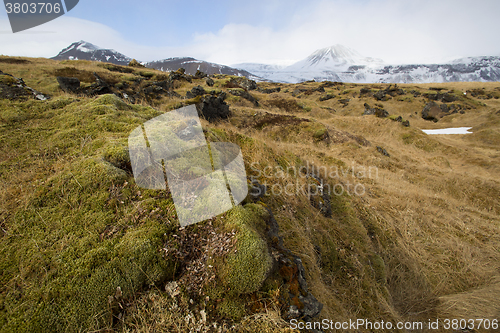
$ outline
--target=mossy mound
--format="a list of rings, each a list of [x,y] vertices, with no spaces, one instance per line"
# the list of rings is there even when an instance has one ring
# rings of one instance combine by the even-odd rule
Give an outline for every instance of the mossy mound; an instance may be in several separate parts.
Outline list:
[[[110,328],[114,326],[113,309],[108,299],[120,289],[123,300],[130,299],[143,289],[162,284],[165,280],[174,278],[177,262],[159,252],[173,227],[163,210],[156,208],[173,200],[157,196],[157,191],[141,191],[134,183],[131,174],[126,171],[130,162],[125,144],[128,132],[140,124],[156,115],[158,111],[142,106],[129,106],[114,95],[104,95],[95,99],[82,101],[60,97],[48,102],[28,101],[2,102],[5,110],[19,115],[14,123],[6,123],[0,139],[2,146],[15,148],[16,154],[1,162],[2,180],[33,174],[23,185],[32,188],[24,198],[23,205],[15,205],[15,196],[4,196],[15,189],[5,182],[3,199],[13,207],[9,215],[0,247],[2,292],[0,300],[0,332],[75,332]],[[153,198],[157,204],[152,207],[142,203]],[[22,126],[27,132],[8,130],[15,126]],[[40,142],[32,146],[26,142]]]
[[[220,277],[224,285],[233,293],[240,294],[251,293],[259,290],[271,269],[272,262],[266,242],[261,236],[257,230],[265,226],[265,222],[262,218],[263,211],[256,205],[250,204],[243,207],[235,207],[228,215],[226,223],[226,227],[237,230],[237,236],[236,251],[229,254],[224,263],[219,266]]]

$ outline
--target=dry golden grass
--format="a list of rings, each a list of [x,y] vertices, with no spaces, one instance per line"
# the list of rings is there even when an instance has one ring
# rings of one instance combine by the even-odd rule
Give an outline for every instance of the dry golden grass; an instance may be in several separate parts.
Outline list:
[[[437,318],[473,319],[478,318],[500,319],[500,277],[500,100],[467,97],[461,102],[473,105],[475,109],[445,117],[436,123],[423,120],[419,114],[428,100],[408,94],[381,102],[371,97],[359,97],[360,88],[385,89],[387,84],[366,85],[348,84],[326,87],[326,91],[340,96],[322,102],[318,99],[325,93],[291,96],[296,87],[317,88],[321,83],[305,83],[298,85],[262,83],[263,88],[281,86],[281,92],[268,94],[250,91],[260,102],[259,108],[244,99],[229,95],[227,100],[233,114],[230,119],[213,124],[203,121],[203,126],[218,140],[238,143],[241,147],[249,175],[257,176],[255,169],[296,167],[306,162],[328,170],[340,170],[340,178],[323,177],[331,184],[361,184],[364,189],[363,195],[332,196],[333,218],[327,218],[311,205],[306,194],[288,195],[277,193],[263,199],[263,204],[271,208],[278,222],[286,246],[303,260],[310,290],[324,306],[319,319],[338,321],[361,318],[375,320],[426,320]],[[198,322],[186,323],[185,316],[168,309],[174,304],[157,290],[139,296],[125,318],[123,332],[182,332],[199,327],[199,313],[194,315]],[[2,70],[23,78],[29,86],[41,91],[69,98],[73,97],[60,92],[53,76],[46,74],[68,67],[109,76],[109,71],[91,62],[59,62],[43,59],[28,59],[32,65],[2,63]],[[11,218],[9,212],[27,204],[31,191],[30,182],[67,167],[69,160],[56,157],[45,170],[43,161],[24,174],[6,170],[15,177],[3,178],[0,190],[0,222],[4,223]],[[268,309],[266,313],[251,315],[227,330],[238,332],[287,332],[287,324],[280,318],[278,309]],[[473,89],[500,90],[500,83],[472,83],[402,84],[398,86],[406,91],[415,90],[423,93],[434,87],[463,92]],[[273,124],[259,128],[250,127],[255,116],[265,114],[280,116],[294,116],[306,119],[311,123]],[[348,135],[340,144],[315,140],[314,132],[321,128],[356,135],[369,141],[370,145],[364,146]],[[392,120],[363,115],[364,103],[381,105],[391,114],[411,121],[409,129]],[[282,188],[291,183],[308,184],[306,178],[291,174],[279,175],[257,177],[271,187]],[[424,129],[473,126],[471,135],[427,136],[419,130]],[[166,112],[184,102],[182,98],[163,98],[156,107]],[[1,147],[0,163],[16,156],[16,147]],[[202,80],[193,83],[181,82],[175,89],[181,96]],[[215,89],[228,90],[223,87],[225,79],[216,79]],[[382,146],[391,156],[382,156],[375,147]],[[345,107],[339,101],[342,97],[351,99]],[[355,172],[372,170],[370,177]],[[115,74],[125,80],[134,74]]]

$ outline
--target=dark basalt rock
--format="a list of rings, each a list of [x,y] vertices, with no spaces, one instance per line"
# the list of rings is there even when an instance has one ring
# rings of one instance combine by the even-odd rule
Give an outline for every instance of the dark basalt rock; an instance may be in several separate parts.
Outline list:
[[[209,76],[208,79],[207,77],[205,81],[207,85],[207,86],[211,87],[215,85],[214,84],[213,78],[212,80]]]
[[[197,96],[201,96],[205,94],[206,94],[206,92],[204,88],[200,86],[196,86],[191,89],[191,91],[186,92],[186,98],[190,99],[193,98]]]
[[[390,96],[394,97],[398,95],[404,95],[405,93],[403,89],[399,88],[398,87],[396,83],[394,86],[390,85],[389,87],[384,90],[386,94],[390,95]]]
[[[244,98],[253,103],[255,107],[259,106],[258,100],[253,96],[245,90],[235,89],[230,89],[229,92],[230,94]]]
[[[380,101],[386,101],[391,98],[400,95],[404,95],[405,91],[397,86],[398,85],[391,86],[393,85],[389,85],[386,89],[377,91],[377,92],[373,94],[374,98]]]
[[[57,82],[58,82],[61,89],[66,92],[71,93],[77,93],[80,89],[80,81],[78,78],[70,77],[64,77],[58,76],[57,78]]]
[[[389,112],[384,109],[377,107],[373,108],[369,105],[366,103],[364,103],[365,110],[363,114],[364,115],[374,115],[380,118],[384,118],[389,116]]]
[[[343,104],[343,107],[347,106],[350,100],[349,98],[344,98],[346,99],[342,99],[338,101],[342,104]]]
[[[319,175],[313,171],[307,175],[309,179],[308,190],[309,200],[312,206],[318,209],[322,214],[324,216],[328,218],[332,217],[331,203],[331,199],[329,191],[325,191],[324,188],[325,183],[323,179]]]
[[[232,77],[228,83],[230,84],[229,88],[234,87],[232,88],[240,87],[246,90],[256,90],[257,88],[257,84],[255,81],[248,79],[245,77],[236,77],[238,78]]]
[[[45,100],[50,99],[50,96],[41,93],[32,88],[27,86],[22,78],[17,78],[10,74],[4,73],[0,70],[0,98],[3,98],[13,100],[18,99],[23,100],[30,96],[38,100]]]
[[[368,88],[361,88],[360,91],[360,97],[367,96],[372,96],[373,94],[372,90]]]
[[[321,96],[319,99],[320,101],[324,101],[335,98],[335,95],[333,94],[326,94],[325,96]]]
[[[390,154],[382,147],[378,146],[376,147],[378,152],[379,152],[385,156],[390,157]]]
[[[258,88],[258,91],[262,93],[269,94],[279,92],[281,91],[281,88],[279,87],[275,87],[277,88],[265,88],[267,89]]]
[[[199,115],[201,116],[210,122],[216,121],[220,119],[227,119],[231,114],[228,105],[224,102],[225,94],[223,93],[216,97],[211,95],[207,96],[201,98],[200,102],[196,105]]]
[[[314,318],[319,315],[324,305],[318,301],[308,290],[305,271],[304,267],[300,258],[284,247],[282,238],[279,234],[279,226],[270,208],[267,208],[269,215],[266,234],[270,251],[274,262],[272,275],[278,274],[284,283],[289,286],[287,295],[282,295],[285,302],[283,306],[283,314],[286,320],[297,319],[301,319],[305,321],[310,321]]]
[[[173,81],[178,80],[184,80],[191,83],[192,81],[192,80],[191,76],[185,74],[185,70],[184,68],[180,68],[176,71],[174,71],[170,72],[169,76],[169,80],[173,82]]]
[[[197,70],[194,76],[195,79],[199,79],[206,78],[208,75],[205,73],[199,70]]]
[[[96,79],[96,82],[86,89],[85,89],[81,91],[90,96],[100,95],[107,94],[112,94],[113,92],[110,85],[96,73],[94,72],[93,74]]]
[[[442,111],[438,104],[434,102],[431,102],[426,104],[426,105],[422,111],[422,118],[426,120],[437,122],[438,121],[440,117],[438,116],[440,115]]]
[[[373,95],[377,100],[381,101],[385,101],[389,99],[386,95],[385,91],[381,90],[380,90]]]
[[[454,102],[454,101],[458,100],[458,97],[455,95],[448,93],[426,93],[422,95],[430,100],[436,101],[440,101],[446,103]]]

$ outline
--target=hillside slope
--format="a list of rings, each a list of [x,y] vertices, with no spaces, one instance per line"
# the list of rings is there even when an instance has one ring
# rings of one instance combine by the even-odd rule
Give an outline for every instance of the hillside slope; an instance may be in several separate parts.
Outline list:
[[[210,79],[193,77],[180,71],[166,73],[150,69],[80,61],[0,57],[0,332],[83,332],[96,331],[132,332],[292,332],[289,320],[342,322],[359,319],[390,322],[483,318],[499,320],[500,314],[500,83],[399,84],[346,84],[333,82],[292,84],[254,83],[240,77],[213,74]],[[251,194],[242,204],[210,220],[180,228],[169,190],[149,190],[138,187],[132,174],[127,138],[132,131],[147,121],[184,105],[217,103],[215,109],[228,105],[230,113],[219,119],[201,120],[205,136],[209,142],[233,142],[241,148]],[[428,136],[421,129],[472,127],[472,135]],[[76,77],[68,87],[63,92],[56,77]],[[52,98],[37,101],[26,86]],[[196,174],[196,160],[183,161]],[[435,122],[421,118],[425,107]],[[423,328],[420,332],[451,332]],[[358,327],[357,332],[371,332],[367,327]],[[189,125],[178,124],[179,132]]]

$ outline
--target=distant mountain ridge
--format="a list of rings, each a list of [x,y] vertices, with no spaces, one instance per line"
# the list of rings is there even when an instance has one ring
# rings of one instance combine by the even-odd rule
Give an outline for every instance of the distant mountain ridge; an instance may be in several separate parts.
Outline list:
[[[228,66],[207,62],[188,57],[182,57],[178,58],[169,58],[161,60],[144,63],[146,67],[164,71],[173,71],[183,67],[188,74],[194,75],[198,70],[207,74],[220,74],[240,76],[244,76],[251,79],[258,80],[262,80],[262,79],[245,70],[233,68]]]
[[[82,40],[82,41],[72,43],[71,45],[64,49],[59,52],[59,54],[51,58],[55,60],[89,60],[94,61],[107,62],[119,65],[126,65],[133,59],[111,49],[103,49],[95,45],[88,42]]]
[[[289,66],[281,68],[274,68],[264,64],[245,64],[233,65],[235,67],[247,70],[258,76],[271,81],[289,83],[296,83],[313,79],[317,81],[335,81],[359,83],[425,83],[459,81],[500,81],[500,57],[495,56],[473,57],[458,59],[448,64],[422,64],[394,65],[386,64],[381,60],[362,56],[353,50],[341,45],[336,45],[318,50],[308,57]]]
[[[207,74],[222,74],[240,76],[244,76],[256,80],[263,80],[245,70],[237,69],[223,65],[217,64],[195,59],[190,57],[179,57],[177,58],[171,58],[155,61],[141,63],[146,67],[163,71],[173,71],[183,67],[187,74],[194,75],[198,69]],[[103,49],[91,43],[82,40],[74,43],[61,51],[57,56],[50,58],[56,60],[88,60],[113,63],[119,65],[127,65],[133,59],[114,50],[108,49]]]
[[[194,75],[198,69],[207,74],[221,74],[243,76],[258,81],[270,81],[288,83],[296,83],[310,80],[323,81],[334,81],[358,83],[425,83],[459,81],[500,81],[500,57],[496,56],[471,57],[458,59],[446,64],[418,64],[396,65],[385,64],[382,60],[363,56],[354,50],[338,44],[314,52],[308,57],[289,66],[283,66],[254,63],[244,63],[231,66],[226,66],[188,57],[168,58],[161,60],[143,63],[146,67],[164,71],[171,71],[183,67],[188,74]],[[109,62],[120,65],[126,65],[133,59],[114,50],[101,48],[85,41],[79,41],[62,50],[58,55],[52,58],[56,60],[75,59]]]

